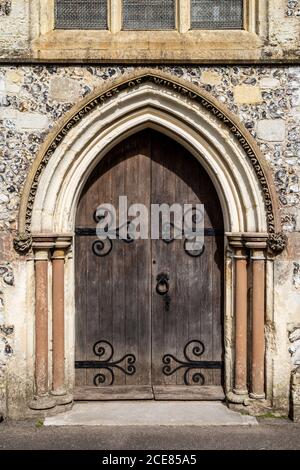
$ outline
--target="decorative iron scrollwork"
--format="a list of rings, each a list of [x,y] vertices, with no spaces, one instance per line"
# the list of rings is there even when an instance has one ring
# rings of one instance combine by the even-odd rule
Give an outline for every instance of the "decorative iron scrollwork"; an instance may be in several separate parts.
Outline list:
[[[113,361],[114,351],[113,346],[107,340],[102,340],[94,344],[93,349],[94,354],[102,360],[94,361],[75,361],[75,369],[99,369],[99,373],[95,375],[93,382],[95,386],[109,386],[113,385],[115,378],[114,369],[117,369],[130,377],[136,373],[136,368],[134,364],[136,363],[136,358],[134,354],[127,354],[118,360]]]
[[[201,361],[197,359],[205,353],[205,347],[202,341],[198,340],[192,340],[187,343],[184,348],[183,353],[185,360],[181,360],[170,354],[163,355],[162,361],[164,365],[162,369],[163,375],[170,376],[182,369],[185,369],[183,379],[185,385],[205,385],[205,378],[200,369],[223,369],[223,361]]]
[[[103,229],[103,237],[99,237],[99,234],[97,230],[95,231],[99,238],[99,240],[95,241],[92,248],[95,255],[102,257],[107,256],[111,251],[113,247],[113,239],[120,239],[126,243],[131,243],[135,240],[130,235],[130,227],[131,221],[125,222],[122,226],[115,228],[110,227],[114,227],[114,223],[115,217],[107,208],[106,210],[107,216],[101,213],[100,215],[96,209],[93,218],[97,224],[102,221],[106,219],[106,217],[109,216],[106,227]],[[126,226],[126,238],[120,236],[120,231]]]
[[[80,227],[76,228],[75,232],[77,236],[98,236],[98,239],[93,243],[92,248],[93,253],[97,256],[102,257],[109,255],[113,248],[113,239],[119,239],[128,244],[134,241],[130,234],[130,227],[131,221],[128,221],[120,227],[113,229],[109,228],[111,225],[112,218],[108,224],[108,227],[103,230],[103,236],[100,237],[97,228],[87,228],[89,227],[82,228]],[[93,217],[96,223],[100,222],[103,217],[98,215],[96,210]],[[120,231],[127,225],[126,238],[121,237]]]
[[[197,242],[197,236],[201,235],[204,240],[205,231],[204,227],[201,231],[197,230],[197,226],[203,219],[204,214],[200,211],[197,208],[193,207],[184,214],[181,226],[179,227],[172,222],[167,222],[163,224],[162,229],[162,239],[167,245],[173,242],[177,239],[184,239],[184,244],[183,246],[185,253],[192,257],[200,257],[204,252],[205,248],[204,243]],[[189,228],[189,222],[191,226]]]
[[[113,247],[113,239],[109,237],[109,233],[108,231],[108,236],[105,238],[96,240],[93,244],[92,248],[94,255],[102,257],[106,256],[112,251]],[[120,230],[125,226],[120,227],[116,228],[114,232],[117,239],[121,239],[123,242],[128,244],[133,242],[134,240],[135,239],[131,238],[129,233],[127,230],[127,238],[121,238],[120,235]],[[127,226],[128,228],[131,222],[127,220]]]
[[[192,250],[188,249],[188,243],[194,243],[194,245],[198,245],[197,244],[197,242],[192,242],[191,240],[187,239],[185,239],[184,244],[184,250],[189,256],[194,257],[199,257],[204,253],[205,249],[205,245],[203,244],[204,245],[199,244],[199,249],[196,249],[196,246],[194,246],[194,249]]]
[[[203,244],[199,245],[199,249],[195,249],[191,250],[188,247],[188,243],[192,243],[195,245],[198,243],[192,238],[184,238],[184,250],[189,256],[194,257],[199,257],[204,253],[205,249],[205,245]],[[162,239],[164,243],[169,244],[173,243],[176,239],[176,237],[168,236],[164,236]],[[176,229],[176,228],[173,223],[171,223],[167,225],[174,230]],[[184,235],[184,231],[182,231],[182,235]]]
[[[93,244],[92,248],[93,252],[96,256],[103,257],[108,255],[111,251],[113,247],[113,246],[112,242],[110,238],[108,238],[104,240],[96,240]]]

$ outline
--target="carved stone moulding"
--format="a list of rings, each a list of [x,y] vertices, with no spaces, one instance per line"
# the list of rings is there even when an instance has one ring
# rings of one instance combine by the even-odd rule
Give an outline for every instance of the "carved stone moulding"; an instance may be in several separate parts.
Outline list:
[[[121,92],[128,89],[136,88],[145,83],[152,83],[157,86],[176,93],[186,100],[190,100],[197,103],[221,122],[223,126],[227,127],[230,132],[239,143],[246,154],[255,172],[263,193],[267,216],[268,233],[274,234],[274,238],[270,238],[270,246],[274,247],[274,252],[280,252],[282,244],[284,246],[284,238],[275,236],[276,225],[275,221],[274,206],[270,189],[266,175],[257,155],[258,149],[255,149],[255,144],[246,129],[242,129],[235,121],[235,117],[225,110],[223,111],[209,94],[195,88],[191,86],[182,84],[174,79],[161,76],[158,72],[147,72],[147,73],[120,83],[116,84],[109,89],[94,96],[88,100],[73,114],[69,118],[55,135],[46,148],[40,160],[32,179],[26,201],[26,209],[22,221],[23,231],[16,238],[14,242],[14,246],[17,252],[24,255],[30,250],[32,243],[30,232],[31,230],[31,221],[35,198],[40,178],[51,157],[67,135],[83,118],[100,106],[113,99]]]
[[[30,232],[26,232],[28,233],[19,233],[14,239],[14,248],[19,254],[24,255],[29,252],[32,246],[32,237]]]
[[[288,241],[287,235],[282,232],[278,232],[280,233],[273,233],[269,234],[269,236],[267,242],[269,249],[275,254],[279,254],[286,248]]]
[[[237,248],[259,248],[263,249],[267,248],[275,255],[279,254],[287,247],[288,239],[287,235],[282,232],[276,232],[278,233],[259,234],[261,233],[246,234],[248,233],[240,234],[229,234],[228,238],[231,246]]]

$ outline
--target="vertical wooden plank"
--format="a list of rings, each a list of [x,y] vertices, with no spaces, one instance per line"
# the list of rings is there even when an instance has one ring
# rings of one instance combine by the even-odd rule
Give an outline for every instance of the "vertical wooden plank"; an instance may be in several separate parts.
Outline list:
[[[162,359],[165,354],[171,354],[176,355],[176,319],[177,315],[176,278],[176,246],[178,241],[167,244],[161,239],[152,241],[152,254],[154,262],[152,276],[152,323],[153,327],[152,332],[153,343],[152,354],[152,360],[153,380],[155,384],[176,384],[176,374],[168,377],[162,373],[163,364]],[[167,204],[172,205],[175,201],[175,174],[168,165],[169,157],[172,151],[169,147],[170,141],[159,134],[152,132],[152,198],[151,202],[155,204]],[[169,293],[171,300],[169,309],[167,312],[163,297],[156,292],[157,276],[162,273],[169,275],[169,284],[170,288]]]
[[[86,360],[86,286],[87,274],[86,276],[87,269],[85,252],[86,248],[86,240],[77,236],[75,238],[75,255],[76,259],[75,280],[75,292],[80,294],[76,296],[75,332],[76,336],[75,353],[75,360]],[[77,222],[77,226],[84,226],[85,222],[85,211],[86,213],[85,199],[81,198],[78,205],[76,218]],[[86,370],[77,370],[75,376],[75,382],[76,386],[86,385]]]
[[[75,361],[86,360],[86,275],[85,238],[75,236],[75,258],[81,261],[80,268],[77,264],[75,274],[75,290],[78,295],[76,295],[76,305],[75,326],[76,336]],[[86,370],[77,370],[75,376],[75,386],[84,386],[86,383]]]
[[[224,289],[223,283],[224,261],[224,239],[222,235],[214,237],[213,250],[213,255],[215,262],[215,267],[213,270],[213,360],[224,360],[223,353],[223,311],[224,297],[223,293]],[[223,372],[220,370],[213,370],[213,384],[219,385],[223,380]]]
[[[99,259],[92,251],[93,244],[96,239],[96,236],[85,237],[86,246],[86,250],[85,254],[87,266],[86,279],[86,303],[87,307],[86,316],[86,335],[87,339],[86,348],[86,356],[87,360],[94,360],[98,359],[94,353],[93,347],[101,338],[99,328],[99,321],[97,313],[98,307],[98,299],[99,293],[98,288],[99,284],[98,277],[98,271]],[[99,197],[97,179],[98,181],[98,169],[96,169],[95,175],[95,179],[86,194],[85,201],[85,222],[88,227],[95,227],[94,214],[99,204]],[[86,371],[86,386],[92,386],[97,371],[90,369]]]

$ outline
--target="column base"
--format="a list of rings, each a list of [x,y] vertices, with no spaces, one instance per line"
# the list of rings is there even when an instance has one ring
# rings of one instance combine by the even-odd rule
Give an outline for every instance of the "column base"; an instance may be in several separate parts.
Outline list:
[[[46,396],[40,397],[34,397],[32,401],[29,404],[29,408],[33,410],[45,410],[50,409],[55,407],[56,405],[55,399],[47,395]]]
[[[260,400],[264,400],[265,398],[265,394],[262,394],[250,393],[250,395],[249,395],[251,399]]]
[[[230,403],[237,404],[241,405],[248,406],[250,402],[248,393],[247,391],[244,395],[240,394],[236,394],[235,391],[231,391],[226,394],[226,398]]]
[[[64,393],[60,393],[57,391],[51,391],[51,396],[52,394],[56,405],[66,405],[72,402],[73,400],[73,395],[68,393],[65,390]]]
[[[241,390],[237,389],[233,389],[233,392],[235,395],[248,396],[248,391],[247,389]]]
[[[51,390],[50,394],[56,397],[57,395],[57,397],[62,396],[67,394],[67,390],[64,388],[57,388],[59,389]]]

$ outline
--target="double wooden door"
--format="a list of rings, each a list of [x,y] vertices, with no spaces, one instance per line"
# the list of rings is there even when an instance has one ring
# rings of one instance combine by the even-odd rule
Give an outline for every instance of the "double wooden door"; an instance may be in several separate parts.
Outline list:
[[[76,263],[76,360],[76,399],[134,399],[138,398],[185,399],[222,398],[223,356],[222,310],[223,306],[223,219],[218,197],[209,177],[197,160],[176,142],[153,130],[145,130],[132,136],[115,147],[94,169],[82,193],[77,210],[75,255]],[[204,248],[198,252],[189,252],[185,239],[151,239],[126,240],[119,238],[103,241],[96,237],[97,209],[101,203],[110,203],[118,210],[120,196],[127,196],[128,207],[132,204],[142,204],[150,211],[151,204],[204,204],[205,238]]]

